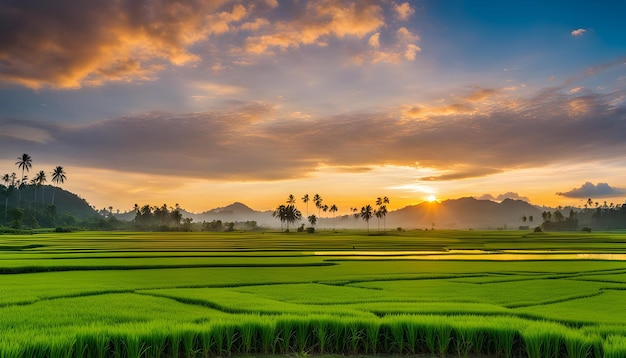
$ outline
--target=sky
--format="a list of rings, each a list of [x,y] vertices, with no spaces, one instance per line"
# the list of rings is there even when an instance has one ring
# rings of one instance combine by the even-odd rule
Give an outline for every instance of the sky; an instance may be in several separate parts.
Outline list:
[[[125,212],[136,204],[176,204],[195,213],[240,201],[257,210],[270,210],[283,203],[288,195],[321,194],[325,204],[338,206],[340,214],[388,196],[390,211],[430,199],[444,200],[470,196],[489,200],[520,199],[539,205],[583,205],[588,201],[624,203],[626,195],[626,33],[626,1],[592,1],[278,0],[238,1],[216,0],[56,0],[0,0],[0,174],[19,172],[15,162],[25,152],[33,158],[30,175],[62,165],[68,177],[62,187],[78,194],[99,209],[111,206]]]

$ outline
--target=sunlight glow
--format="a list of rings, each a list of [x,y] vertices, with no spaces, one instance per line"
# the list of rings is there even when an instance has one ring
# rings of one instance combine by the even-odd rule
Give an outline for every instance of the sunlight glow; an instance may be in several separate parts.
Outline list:
[[[433,202],[437,201],[437,198],[433,195],[428,196],[426,199],[428,202]]]

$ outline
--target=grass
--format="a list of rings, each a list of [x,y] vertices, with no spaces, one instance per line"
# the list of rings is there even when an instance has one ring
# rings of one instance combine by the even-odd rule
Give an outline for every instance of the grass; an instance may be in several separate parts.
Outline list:
[[[626,357],[626,316],[619,313],[626,299],[626,261],[525,259],[530,254],[552,249],[560,253],[625,253],[626,233],[533,233],[513,231],[414,231],[372,236],[357,231],[309,233],[116,233],[90,232],[0,236],[0,357],[199,357],[231,355],[316,354],[454,355],[462,357],[476,355],[508,357]],[[495,255],[504,250],[518,250],[521,261],[464,260],[462,255],[446,260],[426,260],[413,256],[377,257],[315,256],[317,251],[432,251],[443,253],[456,249],[488,249]]]

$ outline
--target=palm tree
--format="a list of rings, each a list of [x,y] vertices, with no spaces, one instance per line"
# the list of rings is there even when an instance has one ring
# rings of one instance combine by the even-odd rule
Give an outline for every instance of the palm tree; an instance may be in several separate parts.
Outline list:
[[[296,200],[293,194],[290,194],[288,197],[288,198],[286,202],[288,204],[293,204],[297,201]]]
[[[53,170],[52,175],[52,182],[58,185],[59,183],[63,184],[66,179],[66,174],[64,171],[63,167],[59,166],[58,166]],[[53,190],[52,205],[54,205],[55,189]]]
[[[285,211],[286,206],[282,204],[281,203],[272,213],[272,217],[277,218],[280,220],[281,224],[281,230],[282,232],[283,228],[282,226],[284,221]]]
[[[318,209],[318,217],[322,216],[320,211],[322,207],[322,202],[323,200],[319,194],[315,194],[313,198],[315,205]]]
[[[375,204],[378,206],[378,211],[377,209],[376,215],[378,219],[378,225],[381,217],[384,219],[384,231],[386,231],[386,215],[388,212],[385,204],[389,204],[389,198],[385,196],[386,197],[378,197]]]
[[[31,179],[30,184],[33,186],[35,186],[35,203],[37,203],[37,194],[39,186],[37,182],[36,178],[32,178],[34,179]]]
[[[330,207],[329,211],[333,214],[333,230],[335,226],[335,214],[338,210],[338,207],[334,204]]]
[[[18,157],[18,161],[15,163],[18,167],[18,168],[22,170],[22,178],[24,178],[24,171],[28,172],[32,166],[32,159],[29,154],[24,153],[21,157]],[[21,206],[21,200],[22,196],[21,193],[21,189],[19,192],[19,200]]]
[[[379,215],[379,216],[383,218],[384,226],[384,232],[386,232],[386,216],[388,212],[386,205],[381,205],[377,212]]]
[[[313,214],[307,217],[307,218],[309,222],[312,226],[315,226],[317,222],[317,217]]]
[[[380,232],[380,218],[382,218],[382,214],[380,210],[374,210],[374,216],[378,217],[377,218],[378,232]]]
[[[292,224],[297,222],[301,220],[302,219],[302,215],[300,211],[292,204],[288,204],[285,210],[285,220],[287,223],[287,231],[289,231],[289,226],[290,222]]]
[[[5,221],[7,220],[8,208],[8,197],[10,192],[9,191],[9,184],[11,180],[11,178],[9,174],[7,173],[2,176],[2,180],[4,181],[5,185],[4,184],[5,204]]]
[[[276,208],[272,214],[272,216],[278,218],[281,222],[281,231],[282,229],[282,223],[285,222],[287,223],[287,231],[289,231],[289,224],[301,220],[302,216],[301,212],[292,204],[286,205],[281,204]]]
[[[369,235],[369,221],[371,218],[373,214],[373,210],[372,206],[368,204],[368,205],[365,206],[361,208],[360,216],[365,222],[366,220],[368,233]]]
[[[40,186],[42,190],[42,204],[44,201],[44,194],[45,196],[44,184],[47,182],[46,173],[42,170],[38,172],[35,178],[36,184],[39,188]]]
[[[306,214],[308,218],[309,216],[308,207],[308,203],[310,199],[309,200],[309,196],[310,195],[306,194],[300,199],[306,204]]]

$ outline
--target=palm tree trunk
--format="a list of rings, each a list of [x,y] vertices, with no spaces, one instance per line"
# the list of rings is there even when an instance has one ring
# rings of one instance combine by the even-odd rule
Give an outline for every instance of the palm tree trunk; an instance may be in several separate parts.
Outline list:
[[[51,204],[54,205],[54,199],[55,195],[56,187],[53,187],[53,194]]]

